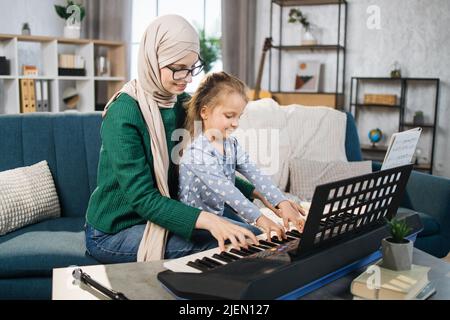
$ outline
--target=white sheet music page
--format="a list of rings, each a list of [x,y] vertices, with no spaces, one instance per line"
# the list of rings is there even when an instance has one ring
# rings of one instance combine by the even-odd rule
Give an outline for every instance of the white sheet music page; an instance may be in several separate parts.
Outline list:
[[[385,156],[381,170],[383,170],[405,165],[410,164],[416,148],[422,129],[423,128],[415,128],[413,129],[393,134],[390,141],[388,149]]]

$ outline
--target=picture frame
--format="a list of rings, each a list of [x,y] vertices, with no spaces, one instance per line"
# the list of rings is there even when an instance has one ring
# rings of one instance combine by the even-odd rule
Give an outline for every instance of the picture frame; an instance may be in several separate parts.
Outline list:
[[[297,92],[319,92],[320,75],[320,71],[321,65],[320,61],[312,60],[299,60],[296,68],[296,72],[294,86],[294,90]]]

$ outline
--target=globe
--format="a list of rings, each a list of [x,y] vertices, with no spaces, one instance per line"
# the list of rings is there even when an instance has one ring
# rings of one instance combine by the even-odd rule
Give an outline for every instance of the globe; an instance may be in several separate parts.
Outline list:
[[[370,130],[368,136],[371,142],[374,144],[382,140],[383,135],[382,131],[378,128],[377,128],[375,129]]]

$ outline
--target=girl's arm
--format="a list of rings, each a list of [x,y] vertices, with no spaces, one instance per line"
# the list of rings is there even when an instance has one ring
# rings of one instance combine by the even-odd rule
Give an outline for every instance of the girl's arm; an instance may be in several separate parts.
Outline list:
[[[232,182],[226,176],[213,153],[198,146],[196,146],[183,158],[180,167],[180,188],[199,188],[199,192],[202,192],[202,200],[207,205],[209,200],[212,204],[215,197],[216,202],[224,202],[232,208],[248,222],[253,223],[260,217],[261,213],[258,207],[247,199]],[[193,186],[189,185],[181,185],[187,176],[193,176],[197,177],[192,181],[197,181],[198,185]]]

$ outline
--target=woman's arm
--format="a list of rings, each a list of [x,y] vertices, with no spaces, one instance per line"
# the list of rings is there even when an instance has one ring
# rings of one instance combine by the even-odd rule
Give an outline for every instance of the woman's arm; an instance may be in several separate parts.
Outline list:
[[[246,180],[236,176],[235,183],[235,185],[244,196],[251,201],[252,201],[256,198],[254,196],[255,186]]]
[[[143,139],[149,139],[140,112],[137,107],[116,101],[110,108],[102,125],[102,137],[103,147],[111,162],[111,174],[115,176],[124,195],[132,210],[147,220],[151,221],[181,236],[186,239],[190,238],[201,210],[186,205],[180,202],[161,195],[154,182],[152,166],[153,166],[153,159],[148,160],[143,143]]]

